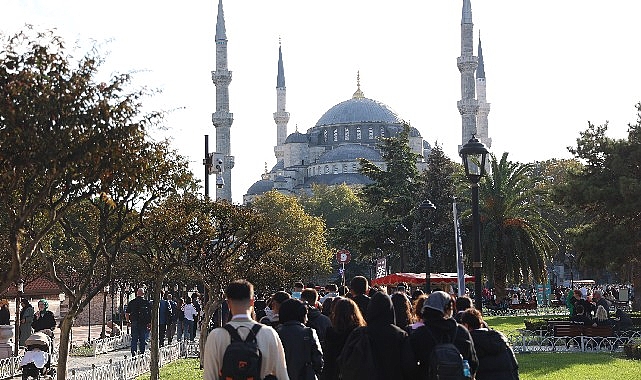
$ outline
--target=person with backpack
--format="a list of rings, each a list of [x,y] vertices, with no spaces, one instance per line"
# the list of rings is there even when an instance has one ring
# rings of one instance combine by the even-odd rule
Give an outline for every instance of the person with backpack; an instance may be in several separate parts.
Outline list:
[[[418,328],[409,337],[410,343],[415,356],[418,361],[418,365],[414,379],[420,379],[431,380],[439,378],[458,379],[466,379],[473,378],[478,366],[478,360],[470,334],[466,328],[455,321],[452,316],[454,308],[454,303],[451,296],[447,293],[442,291],[436,291],[428,295],[424,303],[422,314],[424,326]]]
[[[226,288],[225,295],[233,318],[225,326],[213,329],[209,334],[204,347],[203,358],[204,380],[238,379],[264,379],[268,376],[275,377],[279,380],[289,380],[286,365],[284,349],[278,334],[272,327],[260,324],[254,321],[251,316],[254,303],[254,289],[252,284],[245,280],[237,280],[230,283]]]
[[[323,354],[319,340],[315,330],[304,325],[307,318],[308,310],[305,304],[298,299],[292,298],[285,301],[280,307],[279,318],[281,322],[276,329],[284,346],[287,369],[290,380],[316,380],[320,375],[323,365]]]
[[[148,333],[151,327],[151,305],[149,301],[143,298],[145,289],[139,288],[136,293],[136,298],[132,300],[128,303],[125,315],[125,319],[128,325],[131,324],[131,350],[132,356],[137,355],[137,349],[139,354],[144,354]]]
[[[341,378],[345,380],[355,380],[366,379],[370,380],[405,379],[413,379],[414,369],[416,363],[406,332],[395,324],[395,312],[391,297],[385,293],[379,291],[372,295],[368,308],[367,325],[354,330],[348,338],[338,360]],[[368,348],[371,352],[367,352]]]
[[[487,328],[480,312],[476,309],[472,308],[468,308],[461,314],[461,324],[465,326],[469,331],[473,339],[475,350],[479,361],[479,365],[476,373],[475,380],[519,380],[518,365],[515,355],[506,338],[501,332]]]

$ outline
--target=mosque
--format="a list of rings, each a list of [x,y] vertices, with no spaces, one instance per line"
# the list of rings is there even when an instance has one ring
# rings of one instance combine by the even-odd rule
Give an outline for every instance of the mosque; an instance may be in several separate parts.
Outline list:
[[[286,89],[282,50],[279,45],[276,87],[277,108],[273,115],[276,126],[276,144],[274,148],[276,163],[269,171],[266,167],[261,179],[254,183],[243,197],[243,204],[249,203],[255,198],[271,190],[276,190],[284,194],[295,195],[310,193],[314,184],[336,185],[345,184],[355,186],[371,183],[370,179],[358,173],[358,158],[367,159],[384,170],[386,165],[377,146],[380,138],[397,136],[404,126],[403,118],[387,105],[377,100],[367,98],[361,89],[360,78],[357,73],[356,90],[351,97],[327,110],[314,125],[303,133],[297,130],[288,135],[287,126],[290,115],[286,108]],[[463,0],[461,27],[461,56],[456,60],[461,76],[461,99],[457,103],[462,119],[462,147],[473,135],[489,148],[492,140],[488,137],[488,116],[490,108],[485,95],[485,74],[481,44],[479,40],[477,57],[473,55],[473,30],[471,0]],[[217,199],[231,200],[231,172],[234,160],[230,153],[229,132],[233,119],[229,109],[229,98],[228,87],[232,77],[227,67],[227,45],[222,0],[219,0],[216,30],[216,71],[212,72],[212,78],[216,86],[216,111],[211,118],[216,130],[216,151],[224,157],[224,176],[225,187],[217,189]],[[409,145],[412,151],[421,156],[416,163],[420,171],[426,166],[425,159],[432,149],[416,128],[410,127]]]

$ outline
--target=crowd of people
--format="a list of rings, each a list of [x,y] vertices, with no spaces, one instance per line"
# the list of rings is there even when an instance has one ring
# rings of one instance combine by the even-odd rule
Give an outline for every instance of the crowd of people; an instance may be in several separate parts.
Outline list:
[[[457,297],[441,290],[426,294],[418,289],[410,293],[407,287],[399,286],[390,294],[380,288],[370,288],[365,277],[355,276],[347,287],[338,287],[333,284],[327,285],[320,296],[315,287],[296,283],[290,292],[283,290],[271,294],[264,308],[256,308],[253,285],[245,280],[237,280],[228,285],[225,295],[229,312],[220,316],[222,328],[214,328],[208,336],[204,350],[204,380],[224,379],[228,375],[226,350],[232,347],[238,339],[255,341],[262,357],[258,365],[260,379],[322,380],[345,379],[431,379],[434,375],[438,355],[453,347],[461,359],[461,378],[490,379],[518,379],[518,364],[512,350],[503,334],[488,327],[479,311],[474,308],[472,299],[466,296]],[[371,352],[371,366],[361,366],[355,376],[350,356],[352,352]]]

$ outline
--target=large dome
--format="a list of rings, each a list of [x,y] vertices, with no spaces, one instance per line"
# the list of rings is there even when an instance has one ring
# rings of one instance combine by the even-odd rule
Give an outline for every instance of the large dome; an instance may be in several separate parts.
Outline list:
[[[401,123],[402,121],[396,112],[383,103],[363,97],[359,98],[356,97],[340,103],[334,106],[330,109],[320,118],[316,124],[317,127],[320,126],[340,124],[378,122],[389,123]]]

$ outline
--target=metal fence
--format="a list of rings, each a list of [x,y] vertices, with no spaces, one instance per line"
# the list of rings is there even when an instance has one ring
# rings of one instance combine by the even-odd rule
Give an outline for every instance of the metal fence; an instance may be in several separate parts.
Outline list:
[[[623,346],[631,340],[641,338],[641,332],[637,331],[631,332],[624,334],[607,337],[577,336],[573,337],[563,336],[555,336],[547,332],[547,330],[533,331],[523,330],[518,333],[510,334],[508,339],[514,351],[519,353],[542,352],[619,352],[623,351]]]
[[[145,354],[110,362],[104,365],[92,367],[91,369],[80,371],[72,371],[70,376],[66,377],[70,380],[127,380],[135,378],[150,371],[150,364],[151,362],[150,353]],[[160,360],[159,367],[181,358],[194,357],[199,357],[199,342],[181,341],[162,347],[159,351]]]

